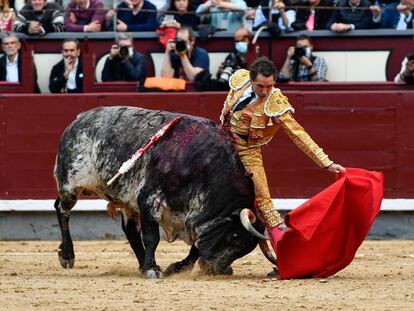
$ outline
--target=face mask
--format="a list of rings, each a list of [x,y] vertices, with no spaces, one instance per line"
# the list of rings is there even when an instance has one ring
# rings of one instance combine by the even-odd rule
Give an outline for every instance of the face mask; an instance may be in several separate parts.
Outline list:
[[[239,41],[241,42],[236,42],[235,44],[235,48],[238,52],[243,54],[247,53],[248,48],[248,44],[247,42]]]
[[[132,57],[134,52],[132,47],[128,47],[128,53],[130,57]]]
[[[308,58],[310,58],[312,54],[312,51],[310,47],[306,47],[305,50],[305,56]]]

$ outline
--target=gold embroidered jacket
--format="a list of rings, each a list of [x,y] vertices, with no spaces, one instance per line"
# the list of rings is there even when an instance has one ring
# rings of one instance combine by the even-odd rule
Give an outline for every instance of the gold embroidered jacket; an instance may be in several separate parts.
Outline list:
[[[244,92],[251,84],[248,70],[240,69],[229,78],[230,90],[225,101],[220,119],[223,126],[227,127],[231,132],[241,135],[247,135],[247,146],[252,148],[260,146],[269,142],[278,130],[282,127],[291,140],[307,155],[317,164],[321,167],[326,167],[333,163],[323,151],[312,139],[292,116],[294,109],[289,103],[287,97],[282,94],[279,89],[273,88],[266,98],[257,100],[240,111],[232,112]]]

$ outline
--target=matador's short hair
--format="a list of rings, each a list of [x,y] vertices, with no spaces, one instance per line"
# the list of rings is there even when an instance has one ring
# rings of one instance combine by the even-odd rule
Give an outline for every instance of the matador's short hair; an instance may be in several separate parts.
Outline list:
[[[250,77],[253,82],[257,77],[259,73],[260,74],[266,77],[274,76],[275,80],[277,76],[277,71],[275,66],[272,61],[268,58],[264,56],[262,56],[255,60],[250,67]]]

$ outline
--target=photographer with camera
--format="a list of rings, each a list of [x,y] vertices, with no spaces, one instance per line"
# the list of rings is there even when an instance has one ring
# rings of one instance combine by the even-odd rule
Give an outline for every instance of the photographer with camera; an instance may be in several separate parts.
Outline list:
[[[49,82],[49,89],[51,93],[82,93],[83,89],[83,77],[82,62],[80,57],[80,44],[78,40],[74,39],[65,39],[62,44],[62,53],[63,59],[52,67]]]
[[[195,35],[193,29],[187,26],[184,26],[177,30],[175,40],[170,40],[167,45],[164,56],[161,72],[161,77],[180,78],[193,82],[199,73],[204,72],[209,73],[209,57],[207,51],[199,47],[195,46]]]
[[[228,82],[230,77],[236,70],[241,69],[247,69],[247,60],[248,48],[251,36],[250,31],[246,28],[240,28],[235,31],[234,36],[234,50],[227,55],[224,61],[219,67],[216,75],[217,81],[216,89],[225,90],[229,90]]]
[[[296,45],[289,47],[286,59],[282,67],[278,77],[278,81],[326,81],[327,65],[325,61],[322,57],[314,56],[312,54],[313,46],[311,39],[308,35],[303,34],[298,36],[296,40]]]
[[[399,83],[414,84],[414,52],[406,56],[403,61],[401,65],[401,69],[399,73],[395,76],[394,81],[394,82]]]
[[[110,53],[105,62],[102,72],[102,82],[113,81],[142,81],[146,75],[144,56],[140,53],[133,50],[133,41],[132,36],[126,33],[123,33],[118,35],[114,43],[111,48]]]

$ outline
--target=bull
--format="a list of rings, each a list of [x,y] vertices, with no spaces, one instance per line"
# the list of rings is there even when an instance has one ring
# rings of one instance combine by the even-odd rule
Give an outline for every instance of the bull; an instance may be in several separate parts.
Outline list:
[[[203,118],[160,111],[118,106],[97,108],[80,114],[75,121],[66,128],[61,138],[54,168],[54,176],[57,184],[58,196],[54,204],[61,232],[61,243],[57,254],[62,268],[73,268],[75,256],[69,228],[70,212],[81,195],[95,195],[108,201],[108,211],[121,210],[122,228],[138,260],[139,268],[146,278],[161,278],[163,274],[155,259],[155,251],[160,240],[159,225],[164,229],[166,241],[171,242],[179,238],[191,246],[188,256],[181,261],[173,263],[164,271],[164,276],[191,269],[198,260],[203,272],[211,274],[223,273],[233,261],[251,252],[257,245],[264,231],[263,223],[254,214],[254,187],[234,149],[230,136],[214,122]],[[107,183],[124,161],[128,160],[132,153],[141,148],[158,129],[178,116],[182,117],[180,122],[141,157],[129,172],[123,175],[108,187]]]

